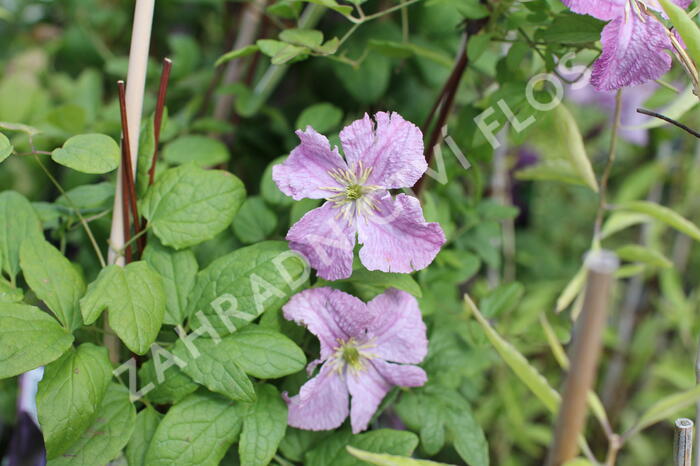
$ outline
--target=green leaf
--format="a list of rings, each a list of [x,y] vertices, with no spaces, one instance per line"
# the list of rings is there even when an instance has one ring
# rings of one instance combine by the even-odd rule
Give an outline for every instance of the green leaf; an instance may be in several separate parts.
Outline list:
[[[129,466],[147,466],[145,461],[148,448],[150,447],[151,441],[160,422],[164,416],[150,406],[146,406],[136,417],[134,430],[125,451],[125,456]]]
[[[0,303],[16,303],[22,301],[24,297],[24,293],[21,288],[17,288],[10,283],[6,280],[0,277]]]
[[[275,386],[267,384],[261,384],[256,387],[257,401],[247,407],[247,411],[243,419],[243,424],[239,444],[239,453],[241,464],[248,466],[267,466],[274,456],[280,442],[285,434],[287,423],[287,407]]]
[[[685,10],[670,0],[658,0],[671,22],[678,32],[683,40],[687,53],[696,65],[700,65],[700,29],[697,25]]]
[[[552,388],[546,380],[527,360],[517,349],[499,335],[479,311],[475,305],[467,295],[465,295],[465,309],[471,312],[483,329],[488,339],[502,358],[515,374],[547,408],[551,412],[556,412],[560,401],[560,396],[558,392]]]
[[[420,285],[415,281],[411,275],[399,273],[390,273],[378,271],[369,271],[363,268],[352,271],[352,276],[340,282],[350,282],[361,291],[364,299],[370,299],[390,288],[394,288],[405,291],[418,298],[422,297],[422,291]]]
[[[407,58],[415,55],[415,56],[427,59],[439,64],[448,68],[453,65],[453,61],[450,57],[439,51],[429,48],[410,43],[389,40],[369,39],[368,46],[376,50],[380,53],[388,57],[399,58]]]
[[[43,238],[42,226],[37,215],[30,202],[22,195],[14,191],[5,191],[0,194],[0,257],[2,261],[2,270],[6,272],[14,284],[14,279],[19,271],[19,253],[22,242],[28,238]]]
[[[542,30],[541,39],[547,42],[574,44],[597,42],[600,38],[602,29],[605,23],[590,16],[576,14],[565,12],[554,19],[548,27]]]
[[[249,45],[242,48],[230,51],[226,53],[217,59],[214,66],[217,67],[225,63],[234,59],[239,58],[245,57],[253,54],[259,51],[259,47],[256,45]]]
[[[567,285],[556,301],[556,312],[560,312],[567,308],[580,294],[586,282],[586,268],[581,267]]]
[[[262,53],[272,58],[271,63],[274,65],[279,65],[294,61],[302,60],[308,57],[310,51],[308,48],[295,45],[280,41],[269,39],[261,39],[256,42]]]
[[[182,323],[187,315],[187,299],[194,285],[198,267],[197,261],[194,252],[190,249],[175,251],[162,245],[155,237],[149,241],[142,257],[161,277],[166,299],[166,304],[163,322],[170,325],[178,325]]]
[[[29,305],[0,302],[0,366],[0,379],[15,376],[54,361],[70,348],[74,339],[72,335],[63,328],[49,315],[37,308]]]
[[[492,318],[502,313],[506,313],[513,309],[518,304],[524,293],[524,288],[519,282],[514,282],[501,285],[489,292],[482,300],[480,304],[484,316],[488,318]]]
[[[601,239],[607,238],[629,227],[651,221],[651,217],[645,214],[632,213],[628,212],[614,212],[605,222],[601,231]]]
[[[632,262],[641,262],[655,267],[664,268],[669,268],[673,266],[673,263],[660,252],[644,246],[633,244],[629,244],[616,249],[616,253],[621,259]]]
[[[13,153],[14,149],[10,141],[4,134],[0,133],[0,162],[2,162],[6,159]]]
[[[152,383],[154,388],[146,393],[146,398],[156,404],[176,404],[195,391],[200,387],[192,379],[179,369],[177,365],[173,365],[164,370],[160,381],[158,377],[153,359],[149,359],[139,369],[138,373],[142,389]],[[164,365],[165,361],[160,364]]]
[[[559,136],[566,144],[567,154],[569,159],[584,182],[593,191],[598,192],[598,184],[591,164],[585,149],[582,137],[575,119],[564,105],[560,104],[554,110],[555,130]]]
[[[698,241],[700,241],[700,230],[696,225],[669,208],[649,201],[630,201],[615,206],[617,210],[629,211],[648,215],[664,223]]]
[[[124,386],[112,383],[108,387],[94,421],[77,442],[70,446],[62,456],[51,461],[51,466],[93,466],[97,464],[105,464],[118,457],[131,436],[135,426],[136,412],[134,405],[130,402],[128,389]]]
[[[322,45],[323,40],[323,34],[321,31],[310,29],[299,29],[293,28],[291,29],[286,29],[280,32],[279,37],[282,41],[311,49],[314,49]]]
[[[163,159],[168,163],[172,165],[182,165],[191,162],[198,166],[206,168],[225,163],[231,158],[228,150],[224,144],[218,140],[204,136],[198,135],[186,135],[178,138],[166,144],[163,150]]]
[[[223,339],[230,342],[228,348],[230,357],[248,374],[261,379],[270,379],[279,378],[299,372],[306,366],[306,356],[299,346],[286,336],[275,331],[253,325],[251,325]]]
[[[189,164],[167,170],[148,191],[142,205],[143,215],[149,220],[151,228],[164,245],[180,249],[195,245],[214,237],[229,226],[245,197],[245,188],[239,179],[227,172],[215,170],[206,170]]]
[[[192,328],[198,329],[202,324],[196,314],[200,310],[219,335],[226,335],[247,324],[266,311],[279,309],[305,282],[309,273],[308,265],[297,255],[290,251],[286,242],[276,241],[266,241],[239,249],[216,260],[206,268],[198,273],[196,283],[188,301],[189,315],[195,319]],[[228,322],[218,314],[228,317]]]
[[[427,460],[421,460],[412,458],[392,455],[373,453],[358,449],[348,445],[346,448],[349,453],[355,457],[365,462],[379,466],[420,466],[441,465],[450,466],[445,463],[434,462]]]
[[[229,401],[212,395],[193,394],[170,409],[156,430],[146,456],[146,465],[151,466],[170,466],[174,464],[181,466],[217,466],[228,449],[238,436],[241,424],[241,417],[236,406]]]
[[[305,466],[363,466],[365,463],[350,455],[345,447],[349,445],[359,449],[375,453],[382,453],[406,456],[411,455],[418,444],[418,439],[416,435],[410,432],[387,429],[380,429],[357,435],[351,435],[346,431],[337,432],[331,437],[325,440],[317,447],[307,453]]]
[[[112,376],[112,368],[109,361],[106,348],[98,347],[89,343],[84,343],[76,350],[72,350],[56,361],[47,366],[43,378],[38,387],[37,398],[38,415],[45,441],[48,459],[56,458],[68,450],[74,442],[78,441],[95,419]]]
[[[665,419],[673,416],[679,411],[694,404],[700,400],[700,384],[688,390],[668,396],[658,401],[644,413],[625,436],[627,438],[652,425]]]
[[[196,382],[205,386],[211,391],[222,394],[234,400],[255,401],[255,391],[251,381],[238,364],[235,357],[232,358],[230,336],[220,341],[202,337],[192,343],[196,349],[194,353],[180,340],[175,347],[174,355],[185,363],[180,369]]]
[[[82,315],[86,325],[94,323],[104,310],[109,309],[109,322],[115,332],[130,350],[138,354],[145,354],[157,336],[164,318],[166,299],[164,288],[160,277],[145,261],[136,261],[124,267],[112,265],[102,269],[96,280],[88,286],[87,292],[80,302]]]
[[[352,7],[343,5],[339,5],[335,0],[302,0],[304,1],[326,7],[335,11],[339,13],[344,16],[348,16],[352,11]]]
[[[267,238],[275,229],[277,225],[277,215],[273,210],[269,209],[261,197],[257,196],[252,196],[245,200],[235,217],[232,225],[234,233],[244,243],[249,244],[258,242]]]
[[[341,123],[343,116],[342,110],[335,106],[329,103],[319,103],[305,108],[297,120],[295,128],[305,130],[309,125],[320,133],[327,133],[336,128]]]
[[[47,121],[59,129],[70,134],[76,134],[84,130],[86,122],[86,113],[84,107],[74,104],[66,104],[57,107],[51,110],[46,117]]]
[[[492,35],[485,33],[471,36],[468,42],[468,46],[467,51],[469,59],[473,62],[477,61],[486,51],[488,47],[491,43]]]
[[[85,292],[86,286],[82,276],[60,252],[52,245],[42,238],[29,238],[23,242],[20,251],[20,263],[25,279],[38,298],[45,302],[49,308],[70,332],[83,325],[79,306],[79,301]]]
[[[83,173],[94,174],[101,174],[110,172],[114,170],[119,166],[121,158],[120,153],[120,149],[116,142],[110,137],[103,134],[85,134],[71,137],[64,144],[62,148],[55,149],[51,155],[52,159],[57,163]]]

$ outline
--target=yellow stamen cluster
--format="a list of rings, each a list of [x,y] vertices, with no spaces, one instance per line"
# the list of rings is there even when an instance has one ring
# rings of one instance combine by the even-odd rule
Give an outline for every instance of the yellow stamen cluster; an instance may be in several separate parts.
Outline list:
[[[377,210],[376,204],[372,198],[365,195],[382,188],[378,186],[365,184],[372,172],[372,167],[364,167],[361,160],[355,170],[347,169],[335,169],[328,171],[328,174],[342,186],[340,187],[324,187],[323,189],[333,193],[327,200],[333,203],[335,208],[339,209],[338,217],[342,217],[349,219],[355,216],[366,216]]]
[[[356,373],[365,369],[365,363],[377,356],[369,351],[366,351],[376,346],[372,342],[360,345],[354,337],[346,341],[338,340],[339,345],[336,349],[332,357],[334,364],[334,369],[341,374],[346,367]]]

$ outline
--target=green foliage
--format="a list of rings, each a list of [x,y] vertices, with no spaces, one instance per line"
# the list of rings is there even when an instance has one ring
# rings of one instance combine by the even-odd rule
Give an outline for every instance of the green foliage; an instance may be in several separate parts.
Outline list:
[[[198,244],[214,237],[229,226],[245,197],[245,189],[238,178],[222,171],[207,171],[190,164],[167,170],[145,195],[142,210],[155,234],[164,245],[182,249]]]
[[[119,147],[111,137],[101,134],[86,134],[72,137],[66,141],[62,147],[53,151],[51,157],[55,162],[83,173],[94,174],[101,174],[110,172],[114,170],[119,166],[121,157]]]
[[[256,401],[241,409],[245,410],[239,444],[239,455],[242,464],[253,466],[264,466],[270,463],[277,450],[279,443],[284,436],[287,425],[287,407],[276,388],[268,384],[261,384],[256,387]]]
[[[0,368],[0,378],[11,377],[52,362],[58,358],[69,349],[73,341],[73,336],[59,325],[56,320],[37,308],[30,305],[1,302],[0,307],[0,333],[3,343],[0,349],[0,360],[4,362]]]

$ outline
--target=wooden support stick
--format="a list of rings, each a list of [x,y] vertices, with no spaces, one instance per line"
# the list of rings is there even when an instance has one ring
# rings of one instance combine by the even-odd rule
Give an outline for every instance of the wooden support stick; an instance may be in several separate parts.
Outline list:
[[[602,342],[602,334],[605,328],[609,295],[615,272],[620,264],[615,253],[603,250],[589,252],[585,262],[588,273],[587,284],[582,312],[576,322],[570,356],[571,365],[566,378],[561,403],[554,434],[554,440],[547,462],[547,466],[560,466],[577,456],[577,442],[585,422],[588,391],[593,388]]]
[[[685,418],[680,418],[675,421],[674,457],[674,466],[691,466],[693,442],[693,428],[694,424],[692,420]]]

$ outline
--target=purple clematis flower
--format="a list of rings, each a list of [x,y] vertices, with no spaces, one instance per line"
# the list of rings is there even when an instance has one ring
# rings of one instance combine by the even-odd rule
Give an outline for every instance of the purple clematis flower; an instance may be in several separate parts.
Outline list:
[[[625,86],[641,84],[659,78],[670,69],[672,60],[666,50],[672,50],[672,45],[664,25],[646,13],[644,8],[659,12],[663,11],[657,0],[562,0],[574,13],[587,14],[604,21],[610,21],[602,31],[601,40],[603,47],[603,53],[594,65],[591,82],[597,90],[615,90]],[[692,0],[674,0],[680,7],[687,8]]]
[[[362,263],[368,270],[407,273],[424,268],[431,263],[445,241],[445,236],[438,223],[426,223],[418,199],[401,193],[394,198],[387,190],[413,186],[427,169],[421,131],[398,114],[380,112],[375,115],[376,126],[367,114],[342,130],[340,136],[346,158],[341,157],[336,146],[332,149],[327,138],[310,127],[296,132],[302,142],[290,154],[285,162],[273,168],[273,179],[281,191],[297,200],[307,198],[327,200],[322,206],[309,212],[289,229],[287,236],[291,248],[304,255],[322,278],[332,280],[346,278],[351,275],[356,232],[363,247],[358,254]]]
[[[365,430],[386,393],[394,386],[413,387],[424,385],[428,377],[420,367],[413,365],[421,362],[427,354],[428,346],[426,331],[416,299],[406,292],[390,289],[366,304],[357,298],[341,291],[327,287],[309,289],[295,295],[283,308],[285,318],[306,326],[320,341],[320,358],[309,364],[307,370],[310,374],[317,365],[322,364],[318,374],[302,386],[299,394],[290,398],[284,395],[288,405],[288,424],[304,430],[329,430],[339,427],[350,413],[353,434]],[[353,406],[349,407],[351,395]]]

